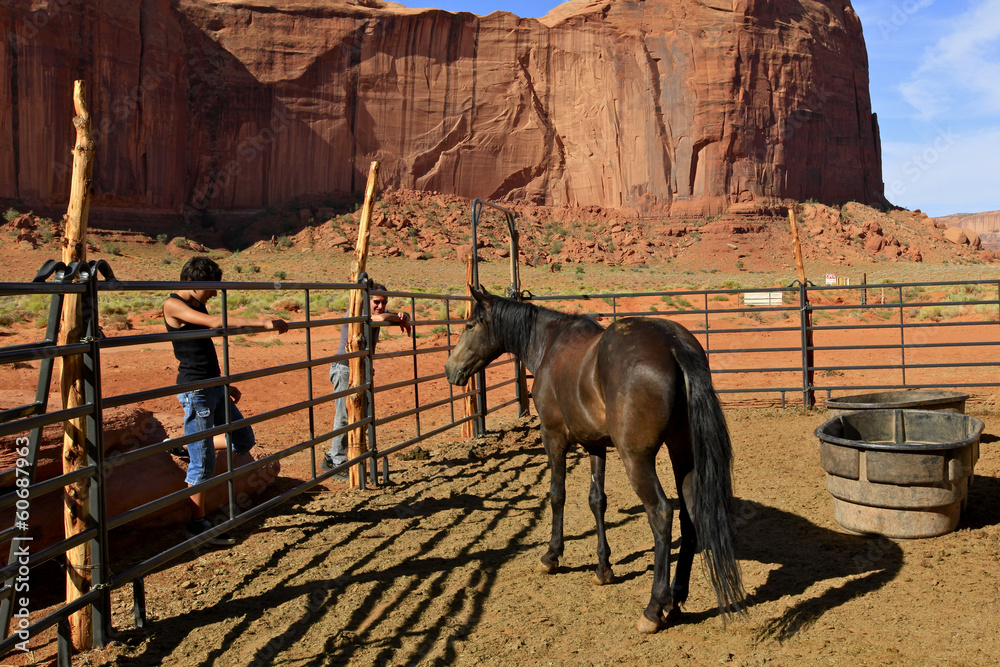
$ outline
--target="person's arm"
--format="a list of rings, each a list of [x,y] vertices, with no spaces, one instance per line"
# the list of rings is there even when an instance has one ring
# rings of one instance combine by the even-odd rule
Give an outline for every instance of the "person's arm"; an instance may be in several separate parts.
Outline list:
[[[380,314],[372,314],[372,320],[386,322],[398,325],[403,333],[409,334],[411,330],[411,326],[409,322],[409,317],[407,313],[403,311],[398,312],[387,312]]]
[[[221,315],[211,315],[193,309],[182,300],[175,298],[169,298],[163,305],[164,314],[167,319],[183,323],[193,324],[210,328],[223,328],[223,319]],[[230,316],[225,323],[230,327],[261,327],[267,330],[273,330],[281,334],[288,331],[288,323],[282,319],[246,318]]]

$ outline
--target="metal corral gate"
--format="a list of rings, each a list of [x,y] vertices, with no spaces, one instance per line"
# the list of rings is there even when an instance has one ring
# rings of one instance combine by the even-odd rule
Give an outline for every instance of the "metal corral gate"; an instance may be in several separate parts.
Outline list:
[[[110,591],[132,583],[136,625],[145,624],[143,578],[171,560],[202,546],[209,534],[185,540],[137,564],[121,567],[108,546],[108,533],[214,486],[229,489],[214,535],[261,515],[280,503],[327,480],[335,471],[319,472],[317,462],[332,436],[358,426],[367,429],[367,452],[346,465],[366,465],[369,484],[389,481],[388,455],[493,412],[517,406],[515,367],[509,359],[491,365],[477,414],[456,414],[455,405],[472,392],[454,393],[440,370],[455,339],[452,327],[460,323],[457,306],[465,304],[465,296],[377,291],[407,305],[414,329],[403,348],[372,354],[367,350],[344,356],[328,353],[344,323],[362,320],[368,341],[376,324],[365,313],[360,319],[343,318],[349,290],[361,289],[368,304],[369,283],[191,283],[117,281],[105,262],[92,262],[75,266],[51,265],[32,283],[0,283],[0,299],[50,299],[48,322],[42,341],[0,348],[0,363],[39,370],[34,401],[0,410],[0,438],[14,445],[17,463],[0,473],[0,541],[10,546],[8,564],[0,570],[3,631],[0,652],[12,651],[22,641],[57,625],[61,663],[69,663],[67,618],[83,605],[93,605],[94,641],[103,645],[110,629]],[[709,352],[716,387],[730,405],[737,396],[751,396],[753,404],[809,405],[814,394],[878,389],[953,387],[992,393],[997,385],[1000,287],[996,281],[815,287],[802,284],[776,290],[761,307],[745,303],[743,295],[761,290],[712,290],[522,297],[538,303],[609,319],[634,315],[669,316],[689,326]],[[114,472],[204,436],[176,437],[105,456],[103,414],[117,407],[150,404],[194,388],[281,379],[301,387],[301,399],[204,433],[209,436],[251,424],[260,429],[280,424],[287,437],[281,448],[237,469],[229,449],[225,472],[196,487],[186,488],[108,517],[104,488]],[[275,366],[233,369],[238,365],[240,340],[248,331],[229,328],[181,334],[133,334],[109,331],[110,311],[101,305],[125,295],[151,295],[150,303],[159,304],[172,289],[219,288],[222,312],[227,314],[266,296],[294,300],[304,317],[290,326],[305,337],[298,354],[274,352]],[[137,364],[143,351],[178,338],[218,338],[223,371],[221,379],[179,386],[151,375],[142,391],[117,395],[105,381],[107,353],[130,349]],[[93,589],[71,604],[59,606],[44,616],[19,607],[18,582],[85,541],[90,544],[93,565]],[[91,527],[82,534],[42,547],[28,540],[35,529],[33,507],[79,480],[89,480]],[[42,480],[34,477],[42,428],[85,417],[88,460],[82,470]],[[325,377],[330,362],[363,356],[366,416],[344,429],[332,430],[332,401],[355,390],[333,394]],[[292,458],[308,460],[308,479],[255,505],[236,498],[235,479]],[[79,354],[86,360],[86,405],[70,410],[47,410],[54,359]],[[81,344],[56,345],[58,313],[64,294],[82,294],[90,333]],[[386,392],[406,395],[412,406],[392,414],[381,413],[377,396]],[[373,362],[395,368],[389,382],[374,384]]]

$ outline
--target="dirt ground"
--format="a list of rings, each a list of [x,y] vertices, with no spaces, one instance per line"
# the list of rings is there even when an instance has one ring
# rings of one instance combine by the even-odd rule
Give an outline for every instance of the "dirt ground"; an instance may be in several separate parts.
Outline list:
[[[642,509],[628,485],[618,457],[610,454],[607,474],[609,539],[617,582],[601,588],[592,584],[596,539],[587,497],[589,466],[580,449],[569,459],[565,556],[558,574],[550,576],[535,571],[550,531],[547,464],[534,418],[491,421],[489,434],[474,441],[443,441],[426,447],[430,457],[422,461],[394,461],[390,486],[365,492],[333,485],[285,504],[277,513],[237,529],[238,545],[192,556],[146,578],[148,628],[133,628],[130,587],[113,592],[116,638],[107,648],[73,659],[77,665],[335,665],[479,664],[584,665],[709,664],[994,665],[999,651],[1000,593],[994,579],[1000,557],[1000,462],[995,451],[997,410],[974,405],[968,410],[986,420],[982,455],[959,530],[938,538],[899,542],[848,534],[835,524],[813,431],[826,417],[825,410],[727,410],[734,446],[740,559],[750,602],[748,615],[725,626],[714,608],[714,596],[700,568],[696,566],[683,621],[653,636],[639,635],[633,627],[647,600],[652,578],[652,537]],[[661,480],[670,478],[665,455],[659,462]]]
[[[994,631],[1000,612],[1000,595],[993,580],[1000,554],[1000,480],[996,458],[987,443],[961,529],[945,537],[901,543],[844,534],[834,522],[812,431],[824,418],[821,411],[732,411],[728,416],[735,443],[735,487],[740,500],[741,559],[751,602],[749,618],[723,628],[705,580],[696,569],[686,622],[652,637],[639,636],[632,628],[648,597],[652,571],[651,536],[642,509],[628,487],[621,465],[609,464],[609,532],[619,584],[597,588],[590,582],[596,542],[587,501],[588,467],[583,455],[573,457],[567,506],[567,546],[563,569],[556,577],[538,574],[534,568],[549,532],[546,461],[533,422],[509,423],[479,442],[437,447],[430,460],[401,469],[387,490],[320,492],[241,532],[238,547],[211,552],[151,577],[147,584],[149,610],[154,620],[150,631],[127,630],[118,643],[81,664],[635,664],[673,663],[814,664],[820,659],[853,664],[994,664],[1000,648]],[[116,609],[128,613],[121,590]]]

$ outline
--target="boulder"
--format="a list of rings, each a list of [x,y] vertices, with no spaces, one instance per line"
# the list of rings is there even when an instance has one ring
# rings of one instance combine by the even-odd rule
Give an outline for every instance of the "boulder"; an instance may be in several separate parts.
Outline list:
[[[182,432],[181,421],[178,415],[158,415],[136,406],[124,406],[103,411],[107,515],[112,517],[185,488],[186,462],[162,451],[128,463],[115,462],[114,457],[131,450],[162,442],[170,430],[175,437]],[[29,535],[33,538],[33,549],[40,550],[63,540],[63,499],[60,491],[31,499]],[[60,423],[44,428],[36,463],[35,482],[62,475],[63,430]],[[267,489],[280,472],[280,465],[275,463],[235,478],[236,501],[247,508],[252,504],[252,498]],[[129,530],[182,525],[190,520],[190,504],[180,501],[131,522],[121,527]],[[0,439],[0,472],[16,466],[16,436],[5,436]],[[0,392],[0,409],[33,403],[33,392],[9,390]],[[206,510],[212,513],[228,504],[228,488],[223,484],[206,491]],[[0,528],[10,527],[13,521],[12,508],[0,512]],[[217,452],[216,475],[225,471],[226,461],[224,449]],[[234,466],[246,465],[254,460],[252,453],[234,456]],[[53,411],[59,408],[58,396],[52,396],[48,410]],[[12,491],[12,486],[0,492]]]
[[[949,227],[943,231],[943,235],[946,240],[952,243],[960,245],[964,245],[969,243],[969,239],[966,235],[965,230],[957,227]]]

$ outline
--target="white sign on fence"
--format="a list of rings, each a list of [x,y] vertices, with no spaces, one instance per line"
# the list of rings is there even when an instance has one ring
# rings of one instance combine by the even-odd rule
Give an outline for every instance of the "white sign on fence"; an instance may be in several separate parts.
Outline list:
[[[750,306],[779,306],[783,304],[782,296],[782,292],[778,291],[772,291],[768,292],[748,292],[743,295],[744,304]]]

